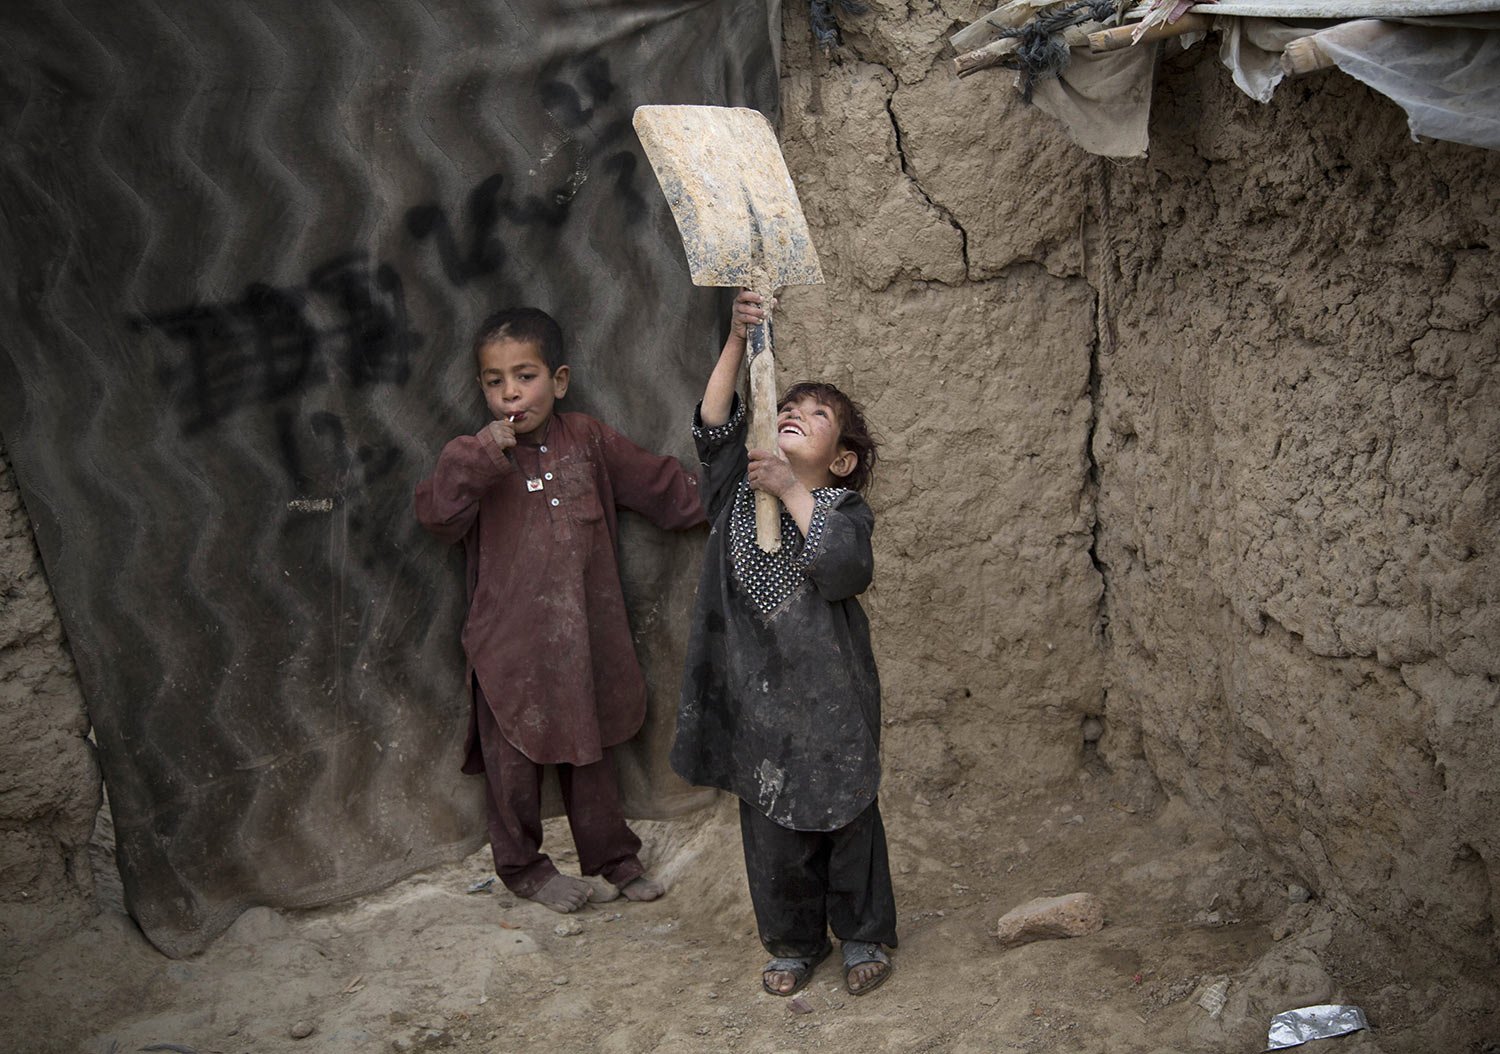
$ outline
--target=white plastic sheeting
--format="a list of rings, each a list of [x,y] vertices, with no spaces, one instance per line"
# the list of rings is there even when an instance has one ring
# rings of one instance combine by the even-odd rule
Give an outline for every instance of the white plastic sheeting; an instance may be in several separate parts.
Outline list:
[[[1286,19],[1340,19],[1425,17],[1500,11],[1500,3],[1495,0],[1218,0],[1218,2],[1196,4],[1190,10],[1201,14]]]
[[[1450,28],[1361,20],[1332,27],[1316,34],[1317,47],[1342,70],[1396,102],[1407,114],[1412,138],[1427,137],[1500,150],[1500,30]]]
[[[1242,92],[1266,104],[1285,75],[1280,55],[1290,41],[1312,36],[1319,50],[1341,70],[1396,102],[1405,111],[1413,138],[1441,139],[1489,149],[1500,149],[1500,14],[1496,2],[1451,4],[1435,0],[1420,6],[1428,11],[1453,9],[1468,12],[1442,17],[1356,20],[1334,23],[1247,17],[1218,17],[1213,24],[1220,37],[1220,58]],[[1147,126],[1157,44],[1146,44],[1097,56],[1079,47],[1060,77],[1035,86],[1035,105],[1060,121],[1076,143],[1093,154],[1125,158],[1145,156],[1148,143]],[[1408,3],[1321,4],[1286,1],[1281,7],[1299,14],[1313,8],[1410,8]],[[1250,5],[1225,3],[1197,7],[1206,12]]]

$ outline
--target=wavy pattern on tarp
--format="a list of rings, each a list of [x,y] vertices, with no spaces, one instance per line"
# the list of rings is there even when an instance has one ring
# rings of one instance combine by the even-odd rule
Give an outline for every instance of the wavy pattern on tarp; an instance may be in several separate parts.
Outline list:
[[[690,288],[677,233],[628,123],[644,102],[750,105],[774,114],[776,83],[767,0],[696,2],[246,0],[240,3],[8,0],[0,17],[0,417],[83,682],[111,797],[129,906],[152,941],[172,956],[198,951],[248,905],[306,906],[361,892],[474,848],[483,838],[478,785],[456,773],[468,709],[458,637],[462,612],[461,553],[435,544],[413,522],[410,494],[444,442],[484,421],[467,345],[474,324],[497,305],[536,303],[563,321],[575,374],[571,405],[610,420],[648,447],[689,455],[685,424],[721,336],[722,296]],[[619,762],[631,813],[665,816],[699,800],[668,774],[665,762],[699,537],[666,537],[628,519],[622,540],[625,584],[655,701],[645,734]]]

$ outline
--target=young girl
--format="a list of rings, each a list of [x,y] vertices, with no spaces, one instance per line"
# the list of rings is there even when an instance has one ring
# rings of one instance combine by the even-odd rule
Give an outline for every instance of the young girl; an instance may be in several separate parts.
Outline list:
[[[896,947],[895,910],[884,832],[876,800],[879,781],[879,686],[866,618],[856,598],[871,582],[873,514],[860,493],[869,483],[877,452],[858,407],[832,384],[797,384],[779,402],[776,451],[745,451],[746,415],[734,389],[746,345],[747,327],[765,319],[760,296],[742,292],[735,302],[733,328],[709,381],[693,429],[703,469],[703,497],[712,526],[698,593],[671,764],[687,780],[738,795],[747,874],[762,944],[774,958],[763,968],[762,985],[771,995],[788,996],[802,988],[831,949],[828,930],[841,939],[847,990],[861,996],[883,983],[892,968],[882,945]],[[755,490],[774,494],[782,504],[782,549],[766,554],[755,542]]]

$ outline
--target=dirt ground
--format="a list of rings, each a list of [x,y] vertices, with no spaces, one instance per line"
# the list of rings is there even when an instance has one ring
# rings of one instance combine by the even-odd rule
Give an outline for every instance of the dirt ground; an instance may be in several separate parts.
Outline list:
[[[1310,1044],[1345,1054],[1424,1049],[1391,988],[1345,991],[1320,965],[1334,928],[1317,904],[1291,904],[1287,890],[1236,847],[1194,823],[1187,809],[1085,769],[1073,783],[1016,796],[970,783],[937,789],[899,773],[888,781],[884,800],[902,929],[895,974],[884,988],[858,999],[847,996],[834,958],[825,963],[804,995],[807,1013],[760,991],[757,971],[766,957],[755,940],[733,810],[727,805],[686,819],[639,824],[652,870],[669,883],[669,895],[654,904],[600,903],[568,918],[494,888],[469,892],[491,872],[486,849],[455,865],[430,870],[366,899],[302,913],[255,908],[198,958],[173,962],[152,949],[121,909],[117,881],[109,885],[107,829],[95,847],[106,909],[78,936],[5,968],[0,1050],[48,1052],[196,1051],[200,1054],[403,1050],[663,1052],[732,1051],[1177,1052],[1263,1049],[1270,1014],[1301,1005],[1347,999],[1362,1004],[1381,1031]],[[999,914],[1035,896],[1091,891],[1107,905],[1107,925],[1095,935],[1001,950],[992,935]],[[1205,989],[1228,977],[1228,1001],[1216,1017],[1200,1005]],[[568,845],[562,821],[551,821],[549,844]],[[570,851],[556,853],[564,869],[577,865]]]

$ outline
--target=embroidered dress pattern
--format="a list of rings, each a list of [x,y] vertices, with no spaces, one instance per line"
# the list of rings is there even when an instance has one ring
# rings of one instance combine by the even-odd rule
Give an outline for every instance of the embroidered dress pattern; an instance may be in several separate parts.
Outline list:
[[[730,521],[730,549],[734,580],[744,589],[758,611],[764,615],[771,615],[806,582],[805,570],[817,555],[826,522],[827,510],[836,504],[845,489],[836,487],[817,488],[812,492],[815,504],[805,541],[793,518],[783,507],[781,511],[782,545],[777,552],[767,553],[756,544],[755,492],[743,478],[738,485]]]
[[[745,405],[736,398],[735,409],[729,420],[719,426],[706,426],[696,423],[691,428],[693,439],[705,441],[712,449],[732,438],[746,415]]]

